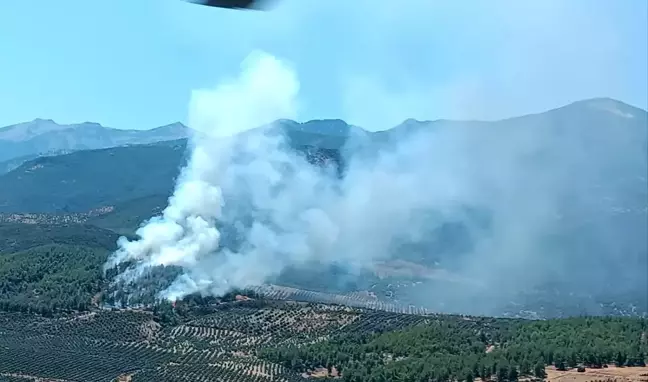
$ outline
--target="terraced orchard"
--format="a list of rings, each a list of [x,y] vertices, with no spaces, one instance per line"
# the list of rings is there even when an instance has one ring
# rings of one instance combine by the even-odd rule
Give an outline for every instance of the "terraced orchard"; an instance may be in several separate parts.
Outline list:
[[[189,382],[300,381],[316,377],[330,377],[352,382],[375,381],[471,381],[480,378],[485,380],[516,381],[518,377],[541,379],[551,370],[565,371],[585,369],[600,370],[608,365],[616,365],[616,371],[632,368],[631,375],[648,374],[648,320],[640,318],[590,317],[537,321],[462,316],[406,314],[319,303],[254,299],[237,295],[235,301],[216,301],[193,306],[184,300],[175,306],[160,304],[151,311],[125,310],[99,310],[88,313],[68,314],[48,318],[29,313],[0,313],[0,381],[90,382],[94,381],[147,382],[184,381]]]
[[[263,302],[251,300],[216,305],[199,315],[188,316],[176,325],[161,325],[150,312],[127,310],[103,311],[52,318],[17,313],[0,315],[0,380],[34,380],[39,377],[49,381],[99,381],[128,380],[133,382],[144,381],[221,381],[225,382],[248,381],[292,381],[303,380],[301,374],[258,357],[258,350],[265,347],[290,346],[316,343],[325,340],[332,335],[349,331],[364,332],[377,328],[392,329],[406,326],[424,319],[422,316],[403,315],[321,304],[271,301]]]

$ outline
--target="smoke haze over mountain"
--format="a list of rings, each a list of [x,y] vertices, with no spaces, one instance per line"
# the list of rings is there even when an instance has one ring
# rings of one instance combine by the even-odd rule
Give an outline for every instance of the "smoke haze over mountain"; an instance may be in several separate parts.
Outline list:
[[[502,121],[495,128],[488,123],[434,123],[401,136],[387,137],[381,144],[363,141],[363,136],[349,138],[348,146],[356,147],[341,179],[331,167],[315,167],[286,145],[285,137],[274,129],[254,129],[276,119],[297,118],[299,81],[290,66],[269,55],[256,52],[244,61],[240,77],[220,83],[216,88],[193,92],[189,109],[190,127],[199,132],[192,139],[190,160],[178,178],[175,191],[162,215],[151,219],[138,230],[139,240],[120,239],[118,251],[113,254],[106,267],[129,261],[136,263],[118,277],[135,283],[153,265],[178,265],[185,273],[159,295],[172,301],[194,292],[219,295],[231,289],[267,283],[287,268],[315,263],[341,265],[352,274],[373,269],[376,263],[402,257],[414,244],[425,258],[436,260],[462,282],[424,290],[430,300],[441,294],[452,300],[454,310],[477,305],[486,308],[518,291],[557,280],[580,286],[585,290],[617,280],[635,288],[645,285],[645,220],[646,192],[637,194],[639,166],[645,166],[646,112],[608,99],[591,100],[577,107],[595,110],[593,118],[579,121],[590,129],[578,129],[559,123],[570,118],[566,108],[553,111],[553,128],[545,129],[535,115]],[[447,222],[460,222],[466,231],[464,247],[442,257],[429,242]],[[605,184],[611,174],[627,183],[623,186]],[[614,123],[599,124],[615,117]]]

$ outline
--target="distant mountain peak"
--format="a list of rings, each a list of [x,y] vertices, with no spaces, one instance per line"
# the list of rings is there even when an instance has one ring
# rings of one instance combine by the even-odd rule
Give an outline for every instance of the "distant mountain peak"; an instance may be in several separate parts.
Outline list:
[[[77,124],[60,124],[51,119],[36,118],[34,120],[20,123],[0,128],[0,140],[13,141],[18,142],[28,140],[40,135],[64,130],[89,128],[96,129],[107,129],[99,123],[93,122],[85,122]]]
[[[182,123],[182,122],[177,121],[172,123],[170,123],[153,129],[168,128],[179,128],[186,129],[190,128]]]
[[[609,112],[621,117],[628,118],[636,118],[641,114],[647,112],[644,110],[615,99],[607,97],[597,97],[578,101],[577,101],[563,107],[564,108],[582,107],[592,109]]]
[[[352,125],[341,119],[316,119],[303,122],[299,122],[287,119],[281,119],[274,122],[274,125],[278,125],[281,126],[288,131],[299,132],[322,135],[341,136],[347,136],[355,132],[365,132],[362,128]]]
[[[26,123],[52,123],[56,124],[56,122],[54,120],[50,119],[37,118],[32,121]]]
[[[400,127],[410,128],[423,126],[424,125],[428,125],[444,121],[440,119],[432,121],[430,120],[421,120],[413,118],[408,118],[398,125]]]
[[[605,103],[606,104],[624,105],[629,106],[629,105],[619,100],[609,97],[595,97],[591,98],[585,99],[582,100],[573,102],[572,104],[582,104],[593,105]]]
[[[91,127],[89,126],[95,127],[108,128],[96,122],[94,122],[87,121],[82,123],[69,125],[69,126],[80,127]]]
[[[146,144],[156,142],[183,139],[189,137],[190,129],[178,122],[150,130],[123,130],[107,127],[95,122],[87,122],[71,124],[60,124],[50,119],[37,118],[31,121],[0,128],[0,162],[18,158],[28,158],[48,152],[71,151],[106,148],[134,144]]]
[[[310,120],[306,122],[300,123],[303,125],[313,123],[324,123],[332,125],[343,125],[348,126],[347,122],[341,119],[337,118],[327,118],[323,119],[316,119]]]
[[[174,122],[169,124],[161,126],[148,130],[147,131],[151,133],[170,132],[187,132],[191,129],[190,128],[180,122]]]
[[[609,98],[595,98],[597,99],[592,99],[587,102],[589,107],[598,109],[610,112],[622,117],[627,118],[636,118],[634,111],[636,108],[620,101]]]
[[[31,121],[16,124],[0,128],[0,140],[11,141],[16,142],[23,141],[32,137],[54,131],[63,130],[69,127],[67,126],[58,124],[50,119],[42,119],[38,118]]]

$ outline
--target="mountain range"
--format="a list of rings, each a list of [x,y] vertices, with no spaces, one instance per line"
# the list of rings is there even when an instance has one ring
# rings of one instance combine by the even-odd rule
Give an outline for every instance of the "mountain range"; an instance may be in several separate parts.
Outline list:
[[[189,135],[189,129],[181,123],[175,123],[148,130],[123,130],[105,127],[97,123],[88,122],[76,124],[60,124],[48,119],[37,119],[30,121],[0,128],[0,162],[10,161],[22,158],[28,160],[41,155],[54,155],[72,151],[107,148],[131,144],[143,144],[185,138]]]
[[[282,119],[270,126],[285,134],[292,149],[305,154],[312,164],[321,164],[323,159],[332,159],[342,169],[349,156],[389,151],[421,131],[426,139],[442,139],[447,132],[459,133],[478,154],[466,153],[478,166],[482,161],[492,176],[502,176],[518,165],[523,171],[507,181],[522,183],[512,188],[524,193],[533,192],[533,183],[560,188],[562,215],[555,223],[556,236],[542,245],[551,253],[544,254],[543,264],[554,262],[556,269],[543,268],[544,274],[569,285],[558,288],[563,292],[597,293],[599,298],[615,293],[611,301],[621,301],[618,294],[628,290],[629,307],[637,307],[637,291],[646,289],[648,213],[648,112],[612,99],[599,98],[576,102],[553,110],[499,121],[419,121],[411,119],[389,130],[372,132],[339,120],[316,120],[303,123]],[[47,155],[24,151],[25,156],[12,158],[16,167],[0,176],[0,220],[59,221],[64,214],[66,221],[80,221],[123,233],[132,233],[142,221],[160,212],[187,157],[187,128],[178,124],[147,131],[124,131],[104,128],[96,124],[75,125],[71,128],[40,120],[37,124],[23,124],[0,129],[0,137],[8,147],[13,143],[39,142]],[[449,221],[431,230],[422,242],[400,246],[398,259],[428,266],[440,260],[447,266],[470,247],[471,238],[465,229],[475,216],[488,215],[495,206],[486,204],[470,206],[467,220],[457,222]],[[306,274],[298,269],[288,269],[289,275],[281,283],[315,289],[322,286],[340,285],[339,272],[321,271],[318,277],[297,277]],[[531,156],[506,156],[520,145],[534,148]],[[587,312],[597,311],[601,299],[588,303]],[[355,279],[355,287],[374,278]],[[571,276],[567,279],[556,273],[568,270]],[[388,290],[405,301],[402,291]],[[648,301],[639,302],[643,311],[648,310]],[[556,184],[542,183],[545,178],[558,180]],[[104,148],[82,149],[93,144]],[[396,284],[388,282],[384,288],[393,288]],[[47,137],[60,137],[48,144]],[[439,308],[448,301],[438,300]],[[525,163],[511,163],[512,158]]]
[[[60,125],[50,120],[37,120],[0,129],[0,158],[4,158],[5,173],[0,176],[0,212],[80,212],[150,195],[166,195],[171,191],[179,169],[184,162],[189,128],[177,123],[150,130],[120,130],[107,128],[95,123]],[[480,140],[478,147],[504,145],[509,141],[549,136],[551,140],[537,143],[552,160],[572,160],[575,151],[593,163],[601,161],[612,178],[624,175],[623,185],[640,201],[644,200],[648,151],[648,113],[644,110],[610,99],[599,98],[581,101],[542,113],[489,122],[440,120],[432,121],[409,120],[389,130],[370,132],[340,120],[315,120],[302,123],[283,119],[272,125],[284,131],[294,149],[303,151],[322,150],[331,157],[350,150],[356,152],[365,149],[380,150],[386,145],[394,145],[417,132],[465,131],[474,140]],[[625,155],[621,164],[620,153],[631,147],[639,147],[638,155],[631,158]]]

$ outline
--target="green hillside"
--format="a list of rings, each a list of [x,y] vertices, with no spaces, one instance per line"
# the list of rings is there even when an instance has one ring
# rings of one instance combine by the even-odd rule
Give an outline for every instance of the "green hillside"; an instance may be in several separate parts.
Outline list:
[[[0,253],[10,253],[17,252],[49,244],[72,245],[81,245],[92,248],[115,249],[118,236],[116,233],[92,225],[78,224],[18,224],[2,223],[0,226]]]
[[[114,209],[107,213],[89,217],[86,221],[87,224],[91,224],[123,234],[133,234],[142,223],[153,216],[159,215],[168,202],[168,196],[162,195],[152,195],[136,198],[120,203],[114,205]]]
[[[7,212],[82,212],[154,194],[170,193],[183,161],[185,153],[185,143],[181,141],[173,143],[165,143],[75,152],[67,155],[39,158],[28,162],[16,169],[0,177],[0,211]]]
[[[604,365],[616,363],[622,366],[645,366],[648,354],[648,342],[644,339],[648,321],[640,319],[598,318],[579,318],[538,322],[490,319],[474,317],[436,317],[404,329],[392,330],[385,328],[384,332],[377,328],[378,333],[337,334],[327,341],[301,346],[289,345],[262,350],[263,356],[296,371],[305,372],[319,368],[342,371],[345,381],[410,381],[487,380],[494,377],[499,381],[515,381],[524,376],[545,377],[545,365],[555,365],[557,369],[575,368],[581,365],[590,368],[600,368]]]
[[[50,315],[58,311],[83,310],[90,309],[94,298],[105,286],[102,267],[109,255],[116,247],[117,234],[94,226],[74,224],[66,225],[8,224],[0,224],[0,310],[12,312],[31,312]]]

